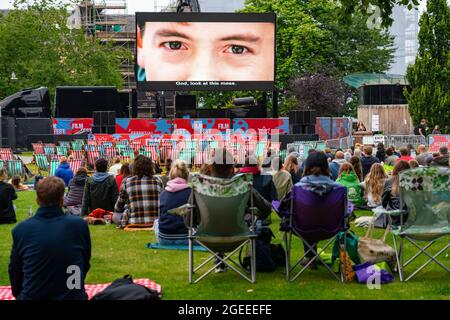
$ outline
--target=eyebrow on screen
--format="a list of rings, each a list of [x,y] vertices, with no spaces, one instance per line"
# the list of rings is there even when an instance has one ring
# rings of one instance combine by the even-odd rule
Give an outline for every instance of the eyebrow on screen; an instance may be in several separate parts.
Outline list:
[[[261,41],[261,37],[250,34],[235,34],[237,35],[232,35],[221,38],[220,41],[236,41],[253,42],[253,43]]]
[[[192,39],[188,35],[178,31],[167,29],[161,29],[156,32],[155,35],[161,37],[175,37],[182,38],[188,40]]]

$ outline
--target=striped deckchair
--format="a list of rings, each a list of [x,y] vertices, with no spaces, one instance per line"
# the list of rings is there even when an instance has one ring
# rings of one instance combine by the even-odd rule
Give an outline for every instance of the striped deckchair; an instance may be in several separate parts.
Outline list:
[[[84,159],[83,152],[82,150],[72,150],[71,153],[72,158],[75,160],[80,160]]]
[[[3,169],[4,167],[5,162],[2,160],[0,160],[0,169]]]
[[[49,164],[47,156],[44,154],[36,154],[34,155],[37,167],[39,172],[43,172],[41,171],[47,172]]]
[[[84,149],[87,151],[100,151],[100,149],[96,142],[94,143],[89,143],[84,146]]]
[[[79,159],[75,160],[68,161],[68,163],[71,169],[74,174],[74,176],[80,167],[81,167],[84,160],[77,160]]]
[[[142,146],[142,143],[140,142],[132,142],[131,145],[132,150],[136,153],[138,153],[140,150]]]
[[[49,176],[54,176],[56,172],[56,170],[58,167],[60,163],[58,160],[50,160],[49,163],[49,169],[48,167]]]
[[[32,147],[33,147],[34,154],[44,154],[44,145],[41,143],[32,143]]]
[[[100,156],[100,151],[96,150],[91,150],[93,151],[87,151],[87,161],[88,165],[94,166],[95,162],[95,161],[99,159],[101,155]]]
[[[7,161],[7,170],[10,177],[17,175],[22,177],[23,176],[24,176],[23,164],[21,160],[11,160]]]
[[[72,141],[72,150],[75,151],[82,151],[85,143],[84,144],[84,140],[76,140]]]
[[[130,148],[128,147],[127,149],[123,149],[121,153],[120,157],[122,161],[129,162],[135,159],[135,155],[134,151]]]
[[[57,155],[62,156],[68,156],[68,151],[69,151],[67,147],[65,146],[56,146],[56,151]]]
[[[61,146],[66,147],[69,151],[71,147],[71,142],[69,141],[60,141],[58,142],[59,146]]]
[[[55,145],[53,144],[44,144],[44,154],[48,155],[52,155],[55,154]]]
[[[109,160],[110,160],[117,156],[117,152],[116,148],[112,147],[105,147],[103,150],[103,154],[106,159]]]
[[[139,154],[146,156],[152,159],[152,161],[156,162],[157,161],[159,156],[158,147],[153,145],[144,145],[139,152]]]
[[[0,159],[4,161],[7,161],[14,160],[14,156],[12,150],[9,148],[0,148]]]

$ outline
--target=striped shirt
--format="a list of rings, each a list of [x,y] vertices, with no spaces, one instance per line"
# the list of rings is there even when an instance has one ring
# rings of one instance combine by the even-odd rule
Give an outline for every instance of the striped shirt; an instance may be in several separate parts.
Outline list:
[[[152,225],[154,221],[159,216],[159,198],[162,188],[161,181],[154,177],[144,176],[140,177],[136,176],[132,176],[124,180],[120,189],[119,196],[115,208],[116,211],[120,212],[124,212],[121,222],[121,226],[125,226],[129,224],[145,224]]]

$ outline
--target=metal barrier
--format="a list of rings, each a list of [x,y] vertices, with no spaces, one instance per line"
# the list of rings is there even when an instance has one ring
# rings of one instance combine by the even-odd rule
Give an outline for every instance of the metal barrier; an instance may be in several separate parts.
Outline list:
[[[381,142],[387,147],[391,146],[395,146],[397,148],[410,144],[416,147],[421,144],[427,145],[427,138],[419,135],[390,135],[386,136],[380,135],[375,135],[373,136],[363,136],[363,144],[371,144],[375,145]]]

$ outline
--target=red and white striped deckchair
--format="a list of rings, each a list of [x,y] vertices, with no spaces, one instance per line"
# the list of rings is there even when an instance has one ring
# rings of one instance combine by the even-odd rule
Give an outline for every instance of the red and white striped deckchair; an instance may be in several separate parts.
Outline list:
[[[131,143],[131,147],[135,153],[139,153],[140,150],[142,146],[142,143],[140,141],[136,141]]]
[[[95,161],[99,159],[101,155],[100,156],[100,151],[96,150],[90,150],[92,151],[87,151],[87,160],[89,165],[94,166],[95,162]]]
[[[44,151],[44,145],[41,143],[33,143],[32,145],[34,152],[34,154],[45,154]]]
[[[72,150],[71,153],[72,158],[75,160],[82,160],[84,159],[83,152],[82,150]]]
[[[0,159],[4,161],[8,161],[15,160],[13,153],[11,149],[12,148],[0,148]]]
[[[77,159],[75,160],[75,159],[68,162],[68,163],[73,173],[76,174],[76,173],[80,167],[81,167],[84,160]]]
[[[104,155],[107,160],[110,160],[116,157],[117,155],[117,151],[115,147],[107,147],[105,148],[104,149]]]

